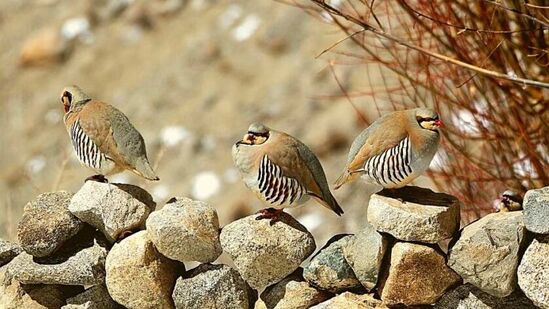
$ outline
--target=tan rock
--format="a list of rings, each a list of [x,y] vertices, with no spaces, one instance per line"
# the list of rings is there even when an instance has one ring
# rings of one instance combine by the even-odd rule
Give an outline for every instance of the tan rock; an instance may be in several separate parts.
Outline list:
[[[527,297],[533,301],[536,306],[545,309],[549,309],[549,235],[539,236],[528,246],[518,268],[518,284]]]
[[[309,285],[304,279],[302,275],[302,270],[300,267],[298,270],[278,283],[266,288],[261,295],[261,298],[264,302],[267,309],[305,309],[317,304],[329,298],[331,294],[327,292],[319,290]]]
[[[66,298],[83,290],[82,287],[57,285],[24,285],[13,279],[10,275],[6,274],[8,264],[0,268],[0,308],[5,309],[40,309],[59,308],[65,304]]]
[[[22,248],[29,254],[36,257],[44,257],[53,253],[57,250],[69,239],[78,233],[85,224],[69,212],[68,208],[72,194],[64,191],[45,193],[41,194],[32,201],[25,205],[23,216],[18,226],[18,238]]]
[[[353,239],[353,235],[336,235],[329,240],[327,244],[311,260],[309,264],[305,266],[303,276],[311,285],[321,289],[336,293],[361,287],[361,283],[356,277],[352,269],[349,265],[344,256],[344,248],[349,245],[349,241]]]
[[[247,309],[251,308],[257,299],[257,293],[243,280],[238,272],[229,266],[221,264],[214,265],[210,264],[202,264],[185,274],[185,276],[178,279],[173,292],[173,298],[177,308],[186,309],[210,309],[222,308]]]
[[[384,236],[377,232],[370,224],[365,227],[350,238],[348,244],[343,247],[343,254],[347,262],[353,271],[356,277],[364,287],[369,291],[373,289],[376,285],[381,271],[381,266],[389,245],[388,237]]]
[[[345,292],[315,306],[311,307],[311,309],[361,309],[388,308],[382,304],[380,300],[375,299],[372,295],[368,294],[359,295],[349,292]]]
[[[269,220],[256,220],[256,215],[249,216],[233,222],[223,228],[220,237],[222,248],[232,259],[236,268],[245,280],[255,289],[260,289],[277,282],[293,272],[316,248],[313,236],[298,222],[288,214],[284,213],[274,225],[270,225]]]
[[[216,209],[204,202],[198,201],[194,201],[188,198],[177,198],[179,199],[165,205],[161,210],[151,213],[146,222],[147,230],[151,239],[160,253],[171,259],[183,262],[188,261],[196,261],[204,263],[213,262],[222,252],[221,245],[219,239],[219,224]]]
[[[387,278],[381,282],[381,298],[386,305],[397,305],[401,304],[406,306],[419,305],[427,305],[435,303],[444,293],[450,287],[458,283],[460,279],[458,275],[446,266],[445,257],[434,249],[430,247],[418,244],[399,242],[394,245],[391,252],[390,266]]]
[[[470,283],[489,294],[499,297],[505,297],[512,293],[517,285],[516,271],[520,259],[519,253],[525,244],[525,230],[522,211],[515,211],[490,214],[464,228],[459,239],[450,250],[448,260],[448,265],[461,276],[466,283]]]
[[[455,234],[459,227],[460,217],[459,206],[459,202],[455,197],[441,193],[436,193],[431,190],[417,187],[408,186],[393,192],[385,190],[371,196],[367,212],[368,220],[378,231],[388,233],[398,239],[406,241],[415,241],[429,243],[436,243],[445,239],[450,238]]]
[[[117,302],[130,309],[135,308],[174,308],[174,304],[171,296],[179,270],[180,265],[176,262],[163,257],[155,248],[146,231],[141,231],[124,239],[113,246],[107,257],[106,264],[106,284],[110,295]]]
[[[69,207],[70,212],[83,221],[93,226],[103,232],[109,241],[113,242],[126,232],[134,231],[144,228],[146,220],[151,211],[155,208],[156,204],[149,193],[139,187],[127,184],[117,184],[103,183],[92,181],[87,181],[84,185],[72,198]]]

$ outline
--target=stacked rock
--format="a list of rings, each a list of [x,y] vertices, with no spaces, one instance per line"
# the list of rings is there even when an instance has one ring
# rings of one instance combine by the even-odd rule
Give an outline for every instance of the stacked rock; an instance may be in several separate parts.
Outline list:
[[[222,308],[292,308],[378,308],[431,305],[437,308],[549,308],[549,188],[528,191],[524,201],[524,210],[487,215],[459,231],[459,203],[453,196],[409,186],[395,191],[383,191],[371,197],[368,212],[368,225],[357,233],[336,235],[304,265],[304,261],[316,250],[315,240],[305,227],[288,214],[283,214],[273,226],[268,220],[256,220],[255,215],[237,220],[220,229],[216,211],[210,204],[185,198],[173,198],[159,211],[150,195],[141,188],[129,185],[88,182],[75,194],[62,192],[44,193],[26,205],[18,230],[19,245],[0,240],[0,308]],[[235,268],[222,264],[213,264],[223,252],[232,260]],[[439,246],[450,239],[448,257]],[[185,271],[186,262],[200,263],[196,268]],[[457,286],[462,279],[466,284]]]
[[[549,187],[528,191],[525,196],[523,206],[524,211],[503,212],[490,214],[467,226],[461,231],[461,235],[449,251],[448,265],[459,274],[472,292],[476,290],[478,295],[485,294],[486,301],[496,304],[492,307],[508,307],[515,303],[521,303],[520,308],[534,308],[534,305],[541,308],[549,308],[549,228]],[[495,301],[489,298],[500,299]]]

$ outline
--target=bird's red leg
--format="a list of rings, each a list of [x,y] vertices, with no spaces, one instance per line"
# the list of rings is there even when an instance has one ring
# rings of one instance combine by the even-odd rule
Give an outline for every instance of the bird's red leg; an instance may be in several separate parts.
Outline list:
[[[255,214],[260,214],[254,219],[259,220],[266,219],[270,219],[270,225],[272,225],[278,221],[280,216],[283,212],[283,209],[265,208],[266,209],[262,209]]]
[[[105,177],[104,175],[92,175],[94,176],[90,176],[85,179],[85,183],[87,181],[95,181],[103,183],[108,183],[108,181]]]

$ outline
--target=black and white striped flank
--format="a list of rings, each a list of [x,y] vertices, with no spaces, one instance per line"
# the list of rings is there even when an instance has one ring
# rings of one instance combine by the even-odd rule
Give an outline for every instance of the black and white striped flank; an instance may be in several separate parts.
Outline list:
[[[70,135],[74,149],[79,160],[86,165],[92,168],[99,169],[101,168],[102,162],[105,158],[104,154],[102,154],[96,144],[87,136],[83,130],[80,125],[79,120],[78,120],[73,123],[70,131]]]
[[[274,205],[292,204],[300,199],[306,192],[306,190],[296,179],[284,176],[280,167],[270,161],[267,155],[264,155],[259,168],[258,176],[258,180],[260,192],[264,195],[266,201]]]
[[[412,151],[410,141],[408,137],[405,137],[400,143],[393,147],[388,149],[381,153],[368,159],[364,164],[365,173],[373,180],[382,186],[386,186],[390,184],[398,185],[404,181],[409,176],[413,173],[411,165],[412,155]]]

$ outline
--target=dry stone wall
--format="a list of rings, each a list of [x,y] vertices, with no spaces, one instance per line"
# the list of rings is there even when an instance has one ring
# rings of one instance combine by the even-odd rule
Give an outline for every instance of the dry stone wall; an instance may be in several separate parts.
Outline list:
[[[549,188],[528,191],[522,211],[490,214],[459,230],[459,201],[451,196],[416,187],[378,193],[372,196],[364,228],[353,234],[336,235],[313,256],[317,246],[311,233],[290,215],[285,214],[272,226],[268,220],[256,220],[254,215],[242,218],[220,228],[215,208],[209,204],[182,197],[172,199],[159,210],[149,194],[141,188],[129,185],[88,182],[75,195],[63,191],[41,194],[27,205],[18,228],[19,244],[0,240],[0,308],[271,308],[283,309],[316,308],[387,308],[409,306],[430,306],[438,308],[549,308],[549,225]],[[223,252],[232,259],[234,266],[215,263]],[[200,263],[196,268],[186,270],[183,262]],[[441,242],[450,243],[448,252],[441,250]]]

